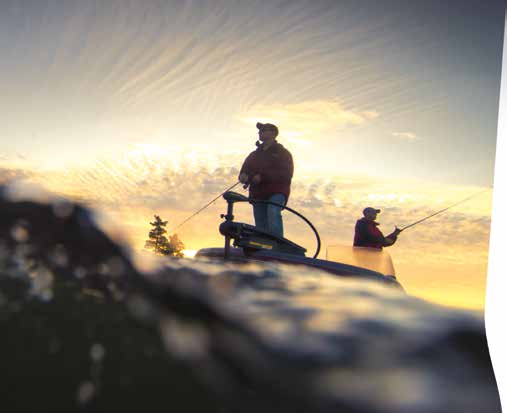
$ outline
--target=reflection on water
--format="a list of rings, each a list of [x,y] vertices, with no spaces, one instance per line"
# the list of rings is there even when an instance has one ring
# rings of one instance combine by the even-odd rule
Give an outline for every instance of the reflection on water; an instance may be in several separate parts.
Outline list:
[[[483,318],[478,313],[444,308],[412,297],[377,282],[341,278],[315,270],[269,263],[238,265],[182,259],[177,261],[136,257],[134,267],[122,248],[99,231],[87,211],[75,205],[62,217],[49,205],[0,200],[0,305],[3,311],[0,320],[9,336],[0,343],[4,379],[14,387],[18,396],[41,389],[59,388],[53,399],[23,400],[25,406],[45,408],[61,405],[94,409],[119,408],[123,411],[137,411],[139,405],[165,400],[168,407],[184,404],[186,411],[277,411],[370,412],[500,412],[499,401],[486,343]],[[40,380],[36,385],[27,373],[36,370]],[[14,407],[14,399],[7,399],[7,406]],[[57,379],[68,374],[69,380]]]

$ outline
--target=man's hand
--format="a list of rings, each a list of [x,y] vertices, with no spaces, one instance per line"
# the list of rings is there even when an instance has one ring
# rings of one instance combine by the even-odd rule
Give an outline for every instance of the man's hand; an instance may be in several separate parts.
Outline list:
[[[397,236],[398,235],[403,231],[397,227],[395,227],[395,229],[393,233],[393,235]]]
[[[261,182],[262,179],[260,174],[257,174],[253,176],[252,181],[253,184],[257,184]]]
[[[239,180],[242,184],[246,184],[248,181],[248,175],[245,173],[241,173],[238,179],[239,179]]]
[[[386,237],[384,242],[384,246],[389,246],[393,245],[395,241],[392,238]]]

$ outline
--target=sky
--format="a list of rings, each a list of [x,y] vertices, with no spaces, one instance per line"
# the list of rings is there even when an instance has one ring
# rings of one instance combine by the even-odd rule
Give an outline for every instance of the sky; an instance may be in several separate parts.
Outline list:
[[[382,208],[381,227],[387,233],[396,225],[405,225],[493,185],[505,13],[503,0],[391,1],[259,1],[39,1],[2,1],[0,8],[0,114],[0,182],[17,181],[86,203],[103,216],[104,225],[119,228],[134,250],[142,247],[155,212],[174,226],[234,183],[244,157],[255,147],[257,121],[270,121],[280,127],[279,141],[290,150],[296,163],[290,206],[308,215],[319,230],[325,246],[351,242],[354,223],[366,205]],[[400,280],[410,293],[448,305],[483,308],[491,208],[491,191],[487,192],[401,235],[399,243],[390,249]],[[222,243],[216,229],[225,205],[218,202],[177,231],[189,250]],[[313,249],[311,234],[286,215],[286,236]],[[246,221],[253,219],[247,207],[237,213]]]

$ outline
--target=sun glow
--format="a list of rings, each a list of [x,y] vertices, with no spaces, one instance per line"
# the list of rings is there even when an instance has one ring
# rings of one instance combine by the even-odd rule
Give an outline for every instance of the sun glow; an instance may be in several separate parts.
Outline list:
[[[194,250],[186,249],[182,251],[183,253],[185,258],[194,258],[197,252],[197,250]]]
[[[145,158],[152,160],[165,155],[165,150],[160,146],[155,144],[147,143],[134,143],[131,147],[125,154],[126,157],[130,159]]]

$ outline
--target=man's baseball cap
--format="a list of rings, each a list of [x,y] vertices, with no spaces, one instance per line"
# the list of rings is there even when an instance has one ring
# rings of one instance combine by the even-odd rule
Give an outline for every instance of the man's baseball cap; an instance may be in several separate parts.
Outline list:
[[[381,210],[379,209],[374,208],[370,207],[366,207],[363,211],[363,215],[366,215],[368,213],[377,213],[377,214],[381,212]]]
[[[256,125],[257,129],[262,130],[273,130],[277,133],[275,134],[278,135],[278,129],[276,125],[269,123],[262,123],[258,122]]]

